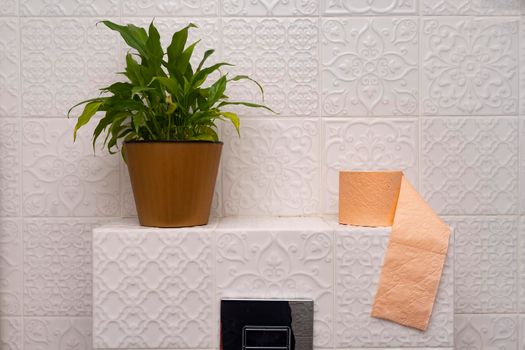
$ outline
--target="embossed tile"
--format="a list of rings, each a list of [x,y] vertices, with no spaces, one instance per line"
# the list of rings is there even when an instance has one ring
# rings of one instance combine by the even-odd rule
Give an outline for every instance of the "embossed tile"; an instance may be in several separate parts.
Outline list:
[[[77,140],[74,144],[72,134],[75,120],[41,118],[23,120],[23,213],[27,216],[120,216],[119,197],[119,154],[111,155],[99,149],[94,155],[91,140],[91,135],[94,125],[89,125],[77,135]]]
[[[94,292],[95,307],[93,311],[95,337],[94,342],[96,348],[175,348],[179,349],[198,348],[211,348],[211,338],[213,315],[212,299],[213,293],[211,229],[214,224],[208,226],[173,230],[165,229],[143,229],[133,220],[123,222],[113,227],[102,228],[94,231]]]
[[[91,0],[87,1],[79,0],[63,0],[59,1],[55,0],[19,0],[21,16],[73,16],[77,17],[84,16],[118,16],[120,13],[120,0]]]
[[[313,16],[318,14],[319,0],[271,0],[273,1],[265,0],[242,1],[232,0],[221,0],[221,4],[222,14],[225,16]]]
[[[429,115],[509,115],[518,113],[518,21],[514,18],[483,19],[466,17],[446,18],[428,18],[422,21],[421,35],[422,47],[422,87],[423,113]]]
[[[21,154],[20,131],[20,121],[16,119],[6,119],[1,120],[2,126],[0,130],[0,191],[2,195],[0,197],[0,216],[17,216],[20,212],[20,207],[21,191],[20,187],[21,181]]]
[[[517,150],[518,124],[516,118],[496,118],[483,117],[479,118],[426,118],[422,120],[421,186],[423,195],[434,209],[443,214],[457,215],[466,214],[513,214],[518,212],[518,165]]]
[[[422,14],[429,15],[450,15],[454,16],[461,15],[520,15],[520,0],[423,0],[421,5],[422,9]]]
[[[23,223],[24,249],[24,316],[82,316],[91,314],[91,287],[92,283],[91,252],[91,230],[95,227],[100,225],[102,220],[88,219],[25,219]]]
[[[3,350],[22,350],[22,318],[2,317],[0,320],[0,344]]]
[[[116,79],[119,70],[118,49],[118,35],[101,24],[96,26],[97,19],[91,18],[82,19],[78,18],[25,18],[21,20],[22,70],[22,112],[24,116],[44,116],[48,117],[65,116],[70,107],[87,98],[99,95],[98,89],[108,85]],[[81,112],[77,111],[75,116]]]
[[[228,228],[232,223],[225,225],[220,224],[216,235],[216,268],[217,298],[225,297],[278,298],[311,298],[315,301],[314,312],[314,345],[319,348],[327,348],[332,346],[333,294],[333,242],[332,233],[325,225],[313,223],[307,227],[299,227],[289,224],[279,229],[255,228],[249,231]]]
[[[447,260],[441,280],[434,308],[427,331],[422,332],[390,322],[370,317],[370,313],[377,288],[383,259],[388,244],[390,228],[350,228],[346,226],[338,225],[335,232],[336,238],[336,314],[335,318],[336,328],[335,338],[337,348],[361,348],[380,347],[384,346],[405,348],[412,347],[449,347],[453,345],[453,319],[454,315],[453,302],[454,277],[453,272],[453,243],[451,242]]]
[[[88,350],[92,349],[92,339],[91,318],[77,318],[57,317],[49,318],[41,317],[39,318],[24,318],[24,333],[23,335],[24,349],[53,350]]]
[[[517,298],[518,292],[516,268],[517,264],[518,224],[516,219],[501,217],[450,217],[446,219],[454,229],[455,235],[455,313],[494,313],[515,312],[517,308]]]
[[[232,127],[224,127],[224,144],[222,161],[223,215],[300,215],[317,213],[319,201],[318,185],[319,181],[319,122],[312,119],[245,119],[241,122],[241,138]]]
[[[125,16],[213,16],[218,14],[218,7],[217,0],[192,0],[188,1],[168,0],[123,0],[122,5],[122,15]]]
[[[19,220],[15,219],[1,219],[0,222],[0,315],[14,315],[18,316],[22,315],[22,293],[23,271],[22,246],[22,235]]]
[[[18,15],[18,1],[20,0],[0,0],[0,16],[14,16]]]
[[[324,138],[322,151],[324,159],[321,191],[323,195],[323,213],[337,213],[338,201],[339,170],[369,170],[402,169],[417,189],[418,146],[417,119],[323,119],[323,132]]]
[[[264,88],[265,96],[265,104],[284,116],[294,115],[305,116],[318,116],[319,103],[318,88],[318,20],[305,18],[297,19],[239,19],[225,18],[222,24],[223,50],[223,57],[225,61],[236,65],[228,70],[233,74],[249,75],[260,82]],[[231,99],[256,102],[261,102],[261,95],[257,87],[252,82],[238,82],[229,86]],[[258,115],[269,112],[259,109],[241,108],[243,114]]]
[[[19,88],[19,72],[20,62],[19,45],[19,33],[18,20],[15,18],[0,18],[0,117],[5,116],[18,116]],[[2,2],[0,2],[0,16],[3,9]]]
[[[365,14],[376,15],[407,14],[416,14],[417,8],[417,0],[333,0],[321,0],[323,8],[323,13],[326,15],[361,15]]]
[[[455,320],[455,349],[507,349],[509,350],[518,348],[518,321],[516,315],[456,315]]]
[[[418,113],[418,20],[413,18],[352,18],[339,19],[323,19],[322,24],[321,44],[322,66],[322,115],[352,116],[377,115],[414,115]]]
[[[517,254],[518,258],[517,264],[518,268],[518,288],[519,292],[518,299],[518,311],[525,313],[525,217],[520,217],[518,241],[518,250]],[[522,344],[525,346],[525,343]],[[525,336],[523,339],[525,340]]]

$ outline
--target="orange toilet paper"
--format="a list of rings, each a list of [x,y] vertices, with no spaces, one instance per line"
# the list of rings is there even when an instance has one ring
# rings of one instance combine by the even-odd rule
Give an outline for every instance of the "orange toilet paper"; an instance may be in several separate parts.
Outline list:
[[[384,260],[377,292],[371,313],[373,317],[385,319],[421,330],[427,329],[445,261],[448,248],[450,229],[434,212],[406,179],[401,171],[383,172],[365,172],[341,171],[340,176],[339,223],[363,226],[393,226],[387,251]]]

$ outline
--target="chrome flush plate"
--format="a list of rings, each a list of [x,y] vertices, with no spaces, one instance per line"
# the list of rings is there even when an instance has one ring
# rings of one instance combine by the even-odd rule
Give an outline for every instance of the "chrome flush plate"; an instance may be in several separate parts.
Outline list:
[[[293,299],[289,300],[279,299],[222,299],[221,304],[221,350],[313,350],[313,301],[305,299]]]

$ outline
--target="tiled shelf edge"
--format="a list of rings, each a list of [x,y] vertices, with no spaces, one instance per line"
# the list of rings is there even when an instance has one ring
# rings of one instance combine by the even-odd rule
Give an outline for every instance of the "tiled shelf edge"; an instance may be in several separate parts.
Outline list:
[[[314,343],[317,349],[337,348],[346,349],[379,348],[453,348],[453,238],[429,328],[425,333],[369,316],[391,228],[368,228],[339,225],[334,217],[228,217],[214,220],[207,226],[176,229],[165,229],[140,227],[135,219],[125,219],[93,230],[93,331],[94,349],[214,349],[218,348],[219,300],[223,297],[273,298],[310,298],[315,300]]]

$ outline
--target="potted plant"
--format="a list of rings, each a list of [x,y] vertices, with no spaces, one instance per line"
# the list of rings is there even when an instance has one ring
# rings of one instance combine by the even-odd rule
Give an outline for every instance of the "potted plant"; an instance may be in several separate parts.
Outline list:
[[[104,112],[93,133],[93,147],[100,136],[105,135],[103,145],[111,153],[115,153],[122,141],[122,153],[128,167],[139,219],[141,225],[159,227],[181,227],[207,224],[214,190],[222,146],[217,133],[217,120],[230,120],[239,133],[239,117],[234,113],[224,109],[233,105],[270,109],[262,104],[230,100],[225,94],[227,83],[243,80],[253,81],[263,93],[262,87],[250,77],[241,75],[229,77],[220,73],[220,67],[231,65],[223,62],[205,66],[207,60],[215,50],[207,50],[195,69],[190,61],[198,41],[186,46],[189,28],[196,27],[193,23],[173,34],[171,41],[165,52],[161,45],[159,32],[152,21],[147,30],[131,24],[121,25],[108,21],[101,21],[110,29],[118,32],[129,46],[137,52],[127,52],[124,75],[128,81],[114,83],[102,89],[99,97],[80,102],[69,110],[68,117],[73,109],[80,105],[85,105],[74,129],[75,141],[78,129],[88,123],[97,112]],[[208,77],[216,71],[220,76],[210,84]]]

